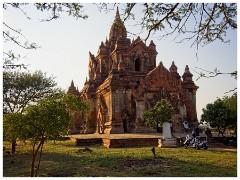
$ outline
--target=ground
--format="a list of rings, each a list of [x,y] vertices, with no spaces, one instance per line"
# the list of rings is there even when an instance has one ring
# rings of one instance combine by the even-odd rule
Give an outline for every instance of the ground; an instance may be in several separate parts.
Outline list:
[[[89,150],[85,150],[85,147],[76,147],[73,141],[68,140],[64,141],[55,141],[55,145],[53,141],[48,141],[44,146],[42,161],[40,167],[39,176],[44,177],[57,177],[61,176],[66,177],[131,177],[237,177],[237,153],[236,149],[213,148],[209,148],[208,150],[197,150],[193,148],[186,149],[182,147],[174,148],[161,148],[155,147],[156,151],[156,157],[154,158],[150,147],[120,148],[104,148],[101,146],[89,146]],[[18,142],[16,155],[4,154],[3,157],[3,177],[24,177],[29,176],[30,172],[31,148],[27,142],[26,146],[23,142]],[[3,142],[8,151],[10,148],[10,143]]]

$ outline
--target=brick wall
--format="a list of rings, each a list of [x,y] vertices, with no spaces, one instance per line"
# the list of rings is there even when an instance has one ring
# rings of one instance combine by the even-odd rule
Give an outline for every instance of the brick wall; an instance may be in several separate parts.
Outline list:
[[[102,142],[102,138],[98,138],[84,139],[76,139],[74,138],[76,145],[77,146],[85,146],[98,145],[102,145],[103,141]]]
[[[115,139],[103,138],[102,140],[103,142],[103,146],[109,148],[126,147],[130,147],[147,146],[158,146],[158,139],[160,138],[137,138],[121,139]]]

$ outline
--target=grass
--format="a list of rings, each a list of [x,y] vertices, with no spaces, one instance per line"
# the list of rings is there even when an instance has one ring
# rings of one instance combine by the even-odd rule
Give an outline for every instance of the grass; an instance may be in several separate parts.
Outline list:
[[[68,140],[54,143],[49,141],[44,146],[42,159],[38,175],[42,177],[126,177],[237,177],[237,152],[218,150],[202,150],[179,148],[156,148],[156,158],[154,158],[151,151],[151,147],[131,148],[115,148],[109,149],[97,146],[89,148],[94,152],[77,153],[79,149],[84,149],[81,147],[76,147],[72,141]],[[3,177],[25,177],[30,175],[31,150],[31,146],[19,142],[17,146],[17,153],[14,155],[10,155],[4,154],[3,159]],[[5,142],[4,145],[10,151],[10,144]]]

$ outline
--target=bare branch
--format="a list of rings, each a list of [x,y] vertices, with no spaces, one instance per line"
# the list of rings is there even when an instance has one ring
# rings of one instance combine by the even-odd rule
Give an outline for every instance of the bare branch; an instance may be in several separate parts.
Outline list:
[[[237,90],[237,87],[235,87],[235,88],[229,91],[224,93],[225,94],[227,94],[233,92]]]
[[[4,22],[3,21],[3,25],[4,25],[11,30],[17,33],[22,36],[23,36],[23,33],[22,35],[20,30],[18,30],[14,29],[9,26]]]
[[[197,80],[201,78],[202,77],[207,78],[211,78],[221,75],[230,75],[234,77],[236,80],[237,78],[237,71],[229,72],[225,73],[227,72],[221,72],[216,68],[215,67],[214,71],[211,71],[207,70],[197,67],[195,67],[195,68],[200,70],[204,72],[199,72],[194,69],[192,70],[195,71],[199,76],[197,79]],[[209,75],[204,74],[206,73]]]
[[[34,43],[30,44],[30,46],[25,46],[23,45],[13,37],[9,35],[9,34],[4,31],[3,30],[3,35],[6,39],[6,36],[8,38],[16,44],[21,47],[25,49],[36,49],[37,47],[38,46]]]
[[[94,3],[94,5],[96,5],[101,14],[103,10],[104,11],[105,11],[106,14],[115,9],[115,7],[117,3],[111,3],[112,7],[111,6],[110,8],[108,3],[99,3],[101,4]]]
[[[28,20],[32,20],[31,19],[27,14],[22,8],[21,9],[19,5],[17,8],[18,9],[25,15]]]

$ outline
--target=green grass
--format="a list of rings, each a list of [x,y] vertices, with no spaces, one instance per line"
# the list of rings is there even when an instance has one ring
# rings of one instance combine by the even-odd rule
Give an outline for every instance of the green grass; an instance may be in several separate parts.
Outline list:
[[[237,152],[218,150],[202,150],[179,148],[156,148],[156,158],[154,158],[151,151],[151,147],[131,148],[113,148],[109,149],[102,147],[90,147],[90,149],[94,151],[92,153],[88,152],[80,154],[76,152],[80,147],[76,147],[72,141],[62,141],[55,144],[52,142],[47,142],[44,146],[42,160],[38,175],[42,177],[126,177],[237,177]],[[3,157],[3,177],[22,177],[29,176],[30,172],[31,152],[31,147],[22,143],[18,143],[17,148],[17,153],[14,155],[9,155],[5,154]],[[10,151],[10,144],[4,142],[4,146]]]

